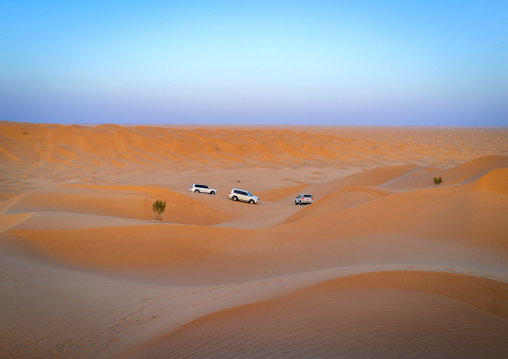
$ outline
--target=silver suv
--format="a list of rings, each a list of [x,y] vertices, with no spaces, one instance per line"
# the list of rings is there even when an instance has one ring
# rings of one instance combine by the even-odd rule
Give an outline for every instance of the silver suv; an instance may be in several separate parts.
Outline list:
[[[258,203],[259,203],[259,197],[253,195],[248,191],[240,189],[233,188],[230,193],[229,196],[233,201],[238,201],[238,200],[251,203],[251,204]]]
[[[295,205],[303,205],[312,204],[313,202],[313,196],[310,194],[299,194],[295,199]]]
[[[209,186],[198,184],[192,184],[190,188],[189,187],[189,192],[204,193],[208,193],[212,195],[215,195],[217,191],[214,189],[207,187]]]

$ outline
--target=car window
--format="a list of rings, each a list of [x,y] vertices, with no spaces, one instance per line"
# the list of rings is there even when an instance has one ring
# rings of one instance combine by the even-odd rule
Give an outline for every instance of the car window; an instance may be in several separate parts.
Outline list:
[[[243,191],[240,191],[240,194],[246,196],[247,196],[247,193]]]
[[[313,195],[304,195],[304,197],[309,198],[313,197],[311,196]]]

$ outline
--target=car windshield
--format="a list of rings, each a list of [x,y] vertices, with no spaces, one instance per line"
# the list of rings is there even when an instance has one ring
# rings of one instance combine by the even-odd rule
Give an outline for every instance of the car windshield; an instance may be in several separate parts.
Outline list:
[[[249,196],[254,196],[249,192],[247,192]]]

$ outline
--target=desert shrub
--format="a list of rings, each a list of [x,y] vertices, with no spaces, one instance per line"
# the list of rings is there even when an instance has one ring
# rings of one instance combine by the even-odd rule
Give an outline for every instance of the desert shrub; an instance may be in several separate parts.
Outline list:
[[[153,204],[154,219],[162,221],[162,215],[164,211],[166,206],[166,202],[164,201],[163,203],[162,201],[157,199]]]
[[[436,178],[435,176],[434,179],[435,185],[436,185],[442,182],[442,177]]]

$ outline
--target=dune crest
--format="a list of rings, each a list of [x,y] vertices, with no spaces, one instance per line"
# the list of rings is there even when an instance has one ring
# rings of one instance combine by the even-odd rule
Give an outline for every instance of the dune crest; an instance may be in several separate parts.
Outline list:
[[[508,196],[508,168],[499,168],[491,171],[481,177],[473,186],[474,190],[487,191],[492,191],[504,196]]]

